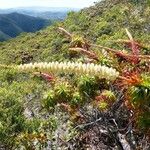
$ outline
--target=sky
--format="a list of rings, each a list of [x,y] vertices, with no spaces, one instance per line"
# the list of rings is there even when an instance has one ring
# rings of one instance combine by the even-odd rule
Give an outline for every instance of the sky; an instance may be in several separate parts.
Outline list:
[[[99,0],[0,0],[0,8],[4,9],[7,8],[24,7],[40,6],[49,7],[65,7],[80,8],[87,7],[91,5],[95,2]]]

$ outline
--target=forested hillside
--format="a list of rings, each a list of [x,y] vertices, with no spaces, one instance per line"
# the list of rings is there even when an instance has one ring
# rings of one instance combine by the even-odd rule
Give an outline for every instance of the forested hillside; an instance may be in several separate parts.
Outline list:
[[[21,14],[17,13],[12,13],[8,14],[0,14],[0,28],[1,34],[0,39],[1,39],[0,41],[3,41],[9,39],[11,37],[15,37],[21,33],[24,32],[34,32],[39,30],[51,24],[51,22],[47,20],[39,18],[37,18]]]
[[[0,43],[0,126],[0,143],[1,149],[19,149],[23,148],[28,149],[68,149],[77,150],[81,149],[102,150],[110,149],[114,150],[127,149],[131,150],[141,149],[148,150],[150,147],[150,67],[150,8],[150,0],[103,0],[91,7],[83,9],[79,12],[70,12],[67,17],[63,22],[59,22],[35,33],[23,34],[14,39]]]

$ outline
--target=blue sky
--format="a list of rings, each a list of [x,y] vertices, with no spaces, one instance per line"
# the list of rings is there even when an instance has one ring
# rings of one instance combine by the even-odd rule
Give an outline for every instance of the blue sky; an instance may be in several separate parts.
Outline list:
[[[99,1],[97,0],[0,0],[0,8],[8,8],[21,7],[36,6],[52,7],[68,7],[81,8],[86,7],[92,5],[95,1]]]

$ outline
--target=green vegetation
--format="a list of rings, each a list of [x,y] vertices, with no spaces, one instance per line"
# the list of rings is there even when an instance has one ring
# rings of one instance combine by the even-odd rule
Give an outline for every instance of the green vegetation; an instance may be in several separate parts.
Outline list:
[[[149,23],[150,15],[150,4],[149,0],[104,0],[89,8],[84,9],[79,12],[70,12],[64,22],[59,22],[35,33],[24,33],[14,39],[0,43],[0,140],[0,148],[7,149],[20,149],[35,150],[47,148],[55,149],[59,148],[78,149],[92,148],[97,149],[104,147],[104,149],[124,149],[124,146],[129,146],[135,149],[143,149],[148,147],[150,131],[150,73],[149,75],[150,35]],[[99,74],[95,73],[94,69],[96,65],[105,65],[105,68],[115,68],[120,73],[112,80],[107,80],[114,75],[110,73],[103,75],[103,71]],[[28,70],[24,65],[22,70],[15,67],[21,64],[31,63],[32,62],[55,62],[49,72],[48,64],[36,65],[30,64]],[[66,66],[67,61],[76,62],[76,66],[71,64],[70,71]],[[58,27],[62,27],[68,31],[59,30]],[[125,142],[120,141],[120,134]],[[97,144],[95,140],[96,140],[103,145]],[[81,62],[87,66],[82,67]]]
[[[12,13],[8,14],[0,14],[0,41],[4,41],[12,37],[16,37],[18,35],[23,32],[34,32],[39,30],[51,24],[51,21],[39,18],[32,17],[30,16],[17,13]]]

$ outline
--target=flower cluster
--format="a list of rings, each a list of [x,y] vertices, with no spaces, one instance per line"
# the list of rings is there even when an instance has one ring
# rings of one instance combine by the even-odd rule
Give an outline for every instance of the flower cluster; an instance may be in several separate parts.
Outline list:
[[[25,64],[17,66],[17,68],[21,71],[36,71],[45,72],[60,73],[64,72],[65,73],[73,73],[79,75],[86,75],[97,76],[101,78],[106,78],[108,80],[115,80],[119,75],[119,74],[115,69],[106,67],[107,66],[96,65],[98,64],[89,63],[85,64],[80,62],[81,63],[75,62],[60,62],[60,63],[56,61],[57,62],[52,62],[46,63],[48,62],[35,63]]]

